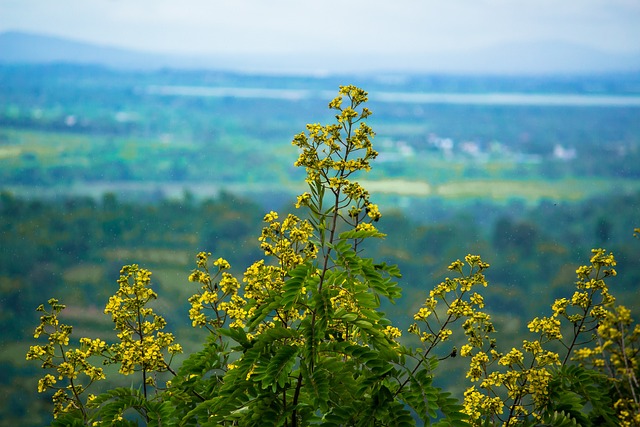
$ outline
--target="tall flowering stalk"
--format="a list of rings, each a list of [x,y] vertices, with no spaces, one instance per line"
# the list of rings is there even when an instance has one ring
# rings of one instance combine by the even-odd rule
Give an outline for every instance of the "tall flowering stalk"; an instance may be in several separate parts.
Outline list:
[[[47,301],[51,311],[46,309],[44,305],[40,305],[36,311],[41,312],[40,323],[34,333],[34,338],[46,337],[48,342],[44,345],[37,345],[31,346],[26,356],[26,360],[38,360],[42,362],[42,368],[51,373],[46,374],[38,381],[38,393],[55,390],[52,398],[54,403],[53,414],[56,418],[62,414],[76,411],[84,421],[89,418],[86,400],[92,401],[93,395],[84,396],[86,390],[93,382],[106,379],[103,369],[94,365],[91,361],[92,356],[101,356],[107,347],[106,343],[99,339],[80,338],[80,348],[70,348],[69,344],[73,327],[60,322],[59,315],[67,307],[54,298]]]
[[[38,392],[53,390],[54,418],[66,420],[81,419],[87,425],[110,425],[114,422],[124,421],[123,412],[128,406],[134,406],[145,419],[149,420],[153,411],[142,403],[148,396],[147,387],[157,388],[156,374],[168,371],[175,374],[170,365],[172,356],[183,351],[181,345],[174,343],[174,335],[161,331],[166,325],[164,318],[154,313],[153,309],[146,306],[158,296],[150,287],[150,272],[135,265],[130,265],[122,268],[118,282],[119,288],[115,295],[110,298],[104,310],[105,314],[111,314],[119,342],[109,345],[103,339],[80,338],[78,348],[70,347],[71,326],[60,323],[59,316],[65,306],[54,299],[49,300],[50,312],[42,305],[36,309],[42,313],[40,325],[35,329],[34,337],[39,338],[44,335],[48,338],[48,344],[31,346],[27,355],[27,360],[41,360],[43,368],[58,374],[47,373],[38,383]],[[106,379],[103,368],[95,366],[91,360],[101,360],[103,364],[120,364],[119,373],[126,376],[140,371],[143,394],[139,397],[136,390],[122,390],[120,398],[129,399],[129,404],[107,406],[109,410],[106,414],[99,410],[104,403],[109,403],[117,394],[108,394],[100,397],[86,393],[87,388],[97,381]],[[80,373],[88,380],[80,382]],[[168,361],[165,354],[170,356]]]
[[[166,322],[163,317],[155,313],[152,308],[147,306],[151,301],[157,298],[157,293],[150,288],[151,278],[151,272],[135,264],[123,267],[118,282],[119,288],[115,295],[110,298],[104,310],[105,314],[111,314],[119,342],[109,347],[110,354],[109,363],[120,363],[119,372],[124,375],[129,375],[137,371],[141,372],[144,396],[147,397],[147,386],[156,386],[156,379],[153,374],[172,370],[170,366],[170,361],[165,360],[165,350],[171,356],[182,351],[181,345],[175,343],[173,334],[161,331],[166,327]]]
[[[208,413],[211,421],[222,424],[236,420],[241,424],[250,423],[259,408],[267,404],[282,425],[294,426],[340,419],[349,423],[369,412],[380,390],[371,388],[376,381],[389,382],[389,387],[396,387],[394,364],[400,357],[402,350],[397,340],[402,333],[378,310],[380,297],[395,299],[400,295],[398,286],[392,279],[399,276],[397,268],[360,257],[360,244],[364,239],[384,237],[373,224],[381,218],[378,206],[372,203],[368,192],[353,179],[356,173],[370,170],[370,162],[378,155],[370,144],[375,132],[363,121],[372,113],[361,105],[367,101],[367,93],[353,86],[340,87],[339,95],[328,104],[336,113],[336,123],[328,125],[309,124],[306,131],[295,136],[292,144],[301,150],[295,166],[306,168],[309,190],[297,197],[296,207],[307,211],[307,219],[291,214],[282,217],[276,212],[266,213],[259,243],[266,259],[255,262],[245,271],[241,285],[224,287],[223,282],[231,283],[230,275],[220,274],[220,264],[213,278],[204,256],[199,256],[197,267],[190,279],[201,284],[201,290],[191,298],[191,316],[194,326],[207,326],[218,336],[228,336],[241,345],[242,354],[228,354],[229,362],[214,401],[199,403],[193,414]],[[393,413],[396,419],[411,419],[410,415],[398,401]],[[379,417],[389,417],[389,408],[381,405]],[[199,389],[204,390],[208,380],[196,379]],[[359,383],[369,376],[371,384]],[[353,373],[361,379],[353,382]]]

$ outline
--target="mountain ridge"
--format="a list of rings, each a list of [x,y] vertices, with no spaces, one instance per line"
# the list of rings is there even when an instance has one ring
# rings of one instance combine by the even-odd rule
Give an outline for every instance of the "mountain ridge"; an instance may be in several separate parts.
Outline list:
[[[298,54],[294,53],[218,54],[187,55],[138,51],[124,48],[98,44],[56,36],[16,31],[0,32],[0,63],[8,64],[25,63],[68,63],[101,65],[117,69],[150,70],[165,68],[188,69],[215,69],[232,71],[307,74],[334,74],[359,72],[370,73],[381,72],[473,74],[584,74],[640,71],[640,53],[626,54],[603,52],[579,45],[555,42],[515,43],[469,51],[438,53],[427,52],[384,54],[365,52],[350,54]]]

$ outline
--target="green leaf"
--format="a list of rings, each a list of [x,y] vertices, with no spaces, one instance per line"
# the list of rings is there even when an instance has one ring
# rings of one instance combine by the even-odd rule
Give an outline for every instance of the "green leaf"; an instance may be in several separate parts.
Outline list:
[[[371,237],[382,238],[386,236],[385,234],[380,232],[376,230],[358,230],[352,229],[339,234],[339,239],[345,240],[348,239],[362,239]]]
[[[259,323],[260,323],[271,313],[282,306],[281,303],[280,298],[276,299],[271,299],[268,303],[263,305],[257,309],[254,315],[247,323],[247,329],[251,330],[255,329]]]
[[[270,360],[263,376],[256,376],[256,380],[262,382],[262,388],[272,387],[271,388],[274,393],[278,387],[283,388],[287,382],[288,383],[290,373],[300,349],[297,346],[285,345],[278,349],[275,355]]]
[[[250,348],[252,344],[249,341],[245,332],[244,328],[221,328],[217,330],[220,334],[231,338],[245,348]]]
[[[352,322],[356,321],[357,318],[358,320],[358,315],[357,313],[353,313],[345,312],[345,313],[339,316],[338,316],[336,312],[336,317],[343,320],[347,322]]]
[[[304,380],[308,385],[310,387],[313,405],[314,408],[318,408],[320,411],[325,412],[329,409],[329,396],[331,384],[330,383],[331,372],[322,366],[316,367],[316,368],[311,376],[306,376]]]
[[[119,387],[108,391],[99,395],[91,402],[91,406],[97,409],[93,417],[94,420],[102,420],[117,425],[136,425],[125,421],[117,421],[126,410],[131,408],[138,412],[144,417],[146,416],[143,410],[146,406],[146,399],[138,389]]]
[[[77,411],[72,413],[66,413],[53,420],[50,425],[52,427],[85,427],[85,424],[82,418],[80,411]]]
[[[554,412],[543,417],[543,423],[551,426],[558,427],[572,427],[581,426],[577,422],[577,420],[569,415],[561,411],[562,412]]]
[[[550,402],[544,409],[549,413],[559,412],[571,416],[581,425],[617,425],[616,415],[610,393],[611,384],[606,375],[600,372],[577,365],[566,365],[552,372],[553,376],[549,386],[550,394]]]
[[[302,297],[301,293],[309,273],[311,266],[310,264],[302,264],[293,269],[288,274],[292,277],[286,281],[283,287],[282,297],[279,304],[286,310],[292,309],[297,301]]]

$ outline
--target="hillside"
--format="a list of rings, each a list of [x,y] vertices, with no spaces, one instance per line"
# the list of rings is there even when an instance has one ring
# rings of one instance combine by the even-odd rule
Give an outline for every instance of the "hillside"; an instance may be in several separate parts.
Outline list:
[[[164,54],[133,51],[117,47],[100,45],[48,35],[13,31],[0,33],[0,63],[9,64],[23,63],[40,64],[55,63],[94,64],[120,69],[147,70],[166,68],[231,70],[247,72],[289,73],[313,75],[334,74],[338,72],[372,73],[387,72],[522,75],[580,73],[578,74],[632,72],[640,70],[640,52],[633,54],[600,51],[575,44],[554,41],[531,43],[511,43],[470,51],[456,51],[441,53],[424,51],[410,54],[373,55],[369,52],[356,52],[348,55],[338,54],[320,55],[254,54],[220,54],[212,53],[197,55]]]

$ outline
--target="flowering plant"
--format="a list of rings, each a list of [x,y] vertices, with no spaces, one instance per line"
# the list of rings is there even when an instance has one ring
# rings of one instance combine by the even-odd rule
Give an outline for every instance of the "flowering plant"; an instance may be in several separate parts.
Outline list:
[[[292,140],[300,153],[295,165],[305,168],[308,190],[297,197],[296,208],[306,211],[305,215],[266,213],[259,243],[265,257],[249,266],[240,280],[233,275],[228,261],[200,251],[188,280],[199,287],[189,301],[191,326],[208,330],[208,337],[201,350],[189,355],[178,369],[171,366],[173,356],[183,350],[171,334],[163,331],[167,322],[148,305],[155,299],[150,272],[135,265],[123,266],[116,294],[109,299],[104,312],[111,315],[117,333],[113,342],[81,337],[77,348],[70,347],[72,327],[58,321],[64,306],[54,299],[49,300],[50,311],[40,305],[41,319],[34,338],[47,337],[47,344],[31,346],[26,359],[40,361],[47,372],[38,384],[38,392],[53,391],[55,425],[183,425],[298,426],[318,424],[330,426],[412,426],[419,422],[443,426],[640,425],[640,407],[638,398],[639,326],[633,324],[629,310],[617,304],[605,281],[616,275],[616,259],[601,248],[594,251],[589,265],[578,268],[576,290],[571,298],[559,298],[552,304],[550,316],[535,318],[527,325],[534,337],[522,341],[522,345],[502,352],[479,288],[489,285],[485,275],[490,266],[477,255],[468,255],[448,266],[452,276],[434,287],[414,316],[406,337],[380,309],[382,298],[393,302],[401,296],[399,268],[365,257],[363,241],[385,237],[375,226],[383,216],[367,190],[353,179],[359,171],[368,171],[377,155],[371,141],[375,134],[365,121],[372,113],[364,106],[368,93],[354,86],[343,86],[328,107],[336,112],[334,125],[311,124]],[[433,385],[442,360],[459,356],[470,360],[466,376],[471,383],[460,400]],[[104,364],[117,364],[121,375],[138,375],[140,388],[115,388],[97,396],[86,392],[93,383],[105,379],[105,371],[93,363],[101,359]],[[418,347],[407,345],[413,336]]]

